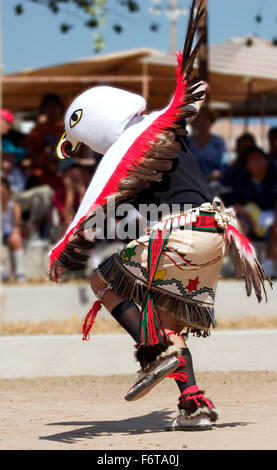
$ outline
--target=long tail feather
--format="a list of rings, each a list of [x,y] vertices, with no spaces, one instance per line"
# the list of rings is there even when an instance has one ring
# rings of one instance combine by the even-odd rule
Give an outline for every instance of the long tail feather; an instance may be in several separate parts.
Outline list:
[[[266,302],[267,300],[267,295],[265,287],[265,281],[269,282],[271,289],[273,285],[271,280],[258,261],[254,247],[248,239],[243,235],[232,225],[228,224],[226,232],[228,242],[233,254],[235,269],[237,278],[241,279],[244,278],[247,295],[250,296],[253,288],[259,303],[262,299],[262,292],[264,293]]]
[[[182,60],[181,71],[184,72],[188,69],[192,52],[192,47],[195,35],[200,24],[203,19],[206,10],[202,6],[202,2],[201,2],[195,15],[196,1],[197,0],[193,0],[191,7],[189,20],[188,24],[186,37],[183,50],[183,55]],[[202,35],[194,49],[196,54],[202,43],[205,37]]]

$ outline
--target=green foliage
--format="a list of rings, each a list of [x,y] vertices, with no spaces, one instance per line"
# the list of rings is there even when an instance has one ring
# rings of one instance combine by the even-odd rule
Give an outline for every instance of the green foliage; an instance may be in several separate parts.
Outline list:
[[[137,12],[139,10],[139,6],[137,1],[132,0],[128,0],[126,3],[126,5],[130,12]]]
[[[23,0],[14,7],[14,11],[17,16],[27,12],[27,3],[34,3],[46,7],[55,15],[60,14],[65,12],[72,15],[72,24],[65,22],[61,22],[59,26],[60,32],[64,34],[69,32],[73,28],[76,21],[82,21],[84,26],[88,28],[97,30],[97,34],[93,34],[93,47],[95,52],[100,52],[106,45],[100,28],[105,24],[108,14],[113,13],[113,9],[117,7],[121,8],[124,13],[130,14],[137,13],[140,9],[139,0],[53,0],[25,0],[23,9]],[[121,22],[115,22],[112,26],[113,31],[118,34],[123,32],[124,28]],[[159,25],[155,23],[150,23],[150,30],[154,32],[158,30]],[[81,15],[75,15],[74,8],[78,10]]]
[[[73,28],[73,25],[70,25],[66,23],[61,23],[60,25],[60,29],[61,33],[66,33],[71,29]]]
[[[93,37],[93,44],[94,50],[97,54],[98,53],[104,48],[106,44],[105,42],[102,34],[94,34]]]
[[[247,38],[245,43],[247,47],[251,47],[253,44],[253,39],[251,38]]]
[[[121,25],[117,24],[115,24],[113,25],[113,29],[117,34],[118,32],[118,34],[122,32],[123,29]]]
[[[92,17],[92,18],[88,20],[88,21],[84,24],[90,28],[95,28],[99,26],[99,23],[97,18],[96,17]]]
[[[156,23],[151,23],[150,28],[150,30],[154,32],[158,31],[160,25]]]
[[[261,23],[262,21],[262,16],[261,15],[257,15],[255,18],[255,20],[257,23]]]
[[[15,13],[16,15],[20,15],[24,12],[22,4],[17,4],[14,8]]]

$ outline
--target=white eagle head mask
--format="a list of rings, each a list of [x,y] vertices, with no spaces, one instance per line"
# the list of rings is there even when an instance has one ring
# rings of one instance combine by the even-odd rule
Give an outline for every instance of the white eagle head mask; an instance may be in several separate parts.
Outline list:
[[[57,148],[57,153],[59,158],[63,159],[70,156],[77,151],[79,144],[84,143],[93,150],[101,154],[105,154],[110,147],[115,143],[134,118],[138,116],[145,110],[146,102],[142,96],[120,89],[109,86],[97,86],[87,90],[75,98],[65,114],[65,132],[59,142]]]

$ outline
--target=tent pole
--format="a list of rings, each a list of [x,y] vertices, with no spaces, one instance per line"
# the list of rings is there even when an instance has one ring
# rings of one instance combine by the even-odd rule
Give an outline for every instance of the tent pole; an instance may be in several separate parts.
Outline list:
[[[253,80],[254,79],[250,78],[247,83],[247,96],[246,105],[245,122],[244,131],[247,132],[248,132],[249,126],[249,122],[251,111],[251,103],[253,87]]]
[[[228,136],[228,143],[229,151],[232,155],[233,146],[234,142],[233,141],[233,108],[231,103],[228,112],[229,131]]]
[[[148,102],[149,94],[149,84],[148,69],[148,65],[147,63],[143,63],[142,66],[142,94],[147,103]]]
[[[265,138],[266,131],[265,127],[266,109],[266,95],[264,94],[262,94],[260,98],[261,103],[260,108],[261,127],[261,143],[264,148],[266,144],[266,136]]]

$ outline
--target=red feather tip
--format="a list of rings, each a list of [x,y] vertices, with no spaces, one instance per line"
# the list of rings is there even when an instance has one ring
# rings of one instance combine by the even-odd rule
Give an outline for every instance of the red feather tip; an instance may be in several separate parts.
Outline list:
[[[254,247],[250,241],[232,225],[228,224],[227,226],[226,233],[228,239],[231,243],[233,237],[233,239],[236,245],[240,247],[246,254],[254,257],[256,255]]]

